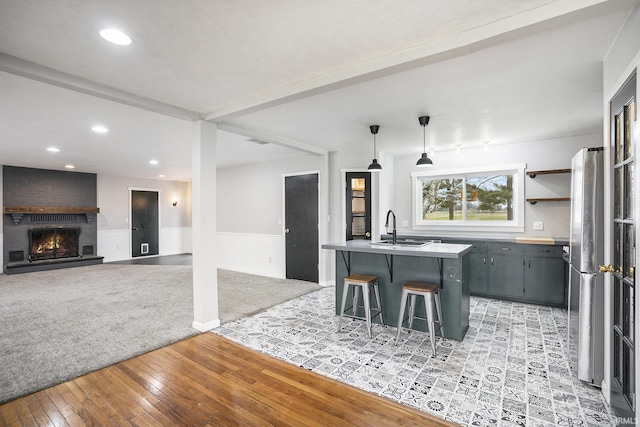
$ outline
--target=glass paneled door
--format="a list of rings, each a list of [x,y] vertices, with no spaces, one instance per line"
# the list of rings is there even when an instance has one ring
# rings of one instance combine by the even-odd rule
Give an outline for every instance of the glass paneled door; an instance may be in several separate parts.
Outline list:
[[[635,190],[634,181],[635,153],[637,144],[636,78],[634,74],[611,103],[611,145],[613,162],[612,177],[613,197],[612,252],[609,258],[614,265],[601,267],[601,271],[611,272],[612,298],[612,350],[611,358],[612,368],[611,403],[617,416],[630,418],[634,417],[636,412],[635,355],[635,218]]]
[[[371,172],[346,172],[346,240],[371,240]]]

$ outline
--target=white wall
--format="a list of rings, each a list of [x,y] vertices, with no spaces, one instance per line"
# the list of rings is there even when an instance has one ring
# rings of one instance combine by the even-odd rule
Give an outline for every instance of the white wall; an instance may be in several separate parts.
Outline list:
[[[220,268],[279,278],[285,278],[285,244],[283,232],[284,226],[283,175],[311,171],[320,171],[322,166],[322,156],[309,154],[273,161],[249,164],[217,169],[217,198],[218,266]],[[327,201],[320,200],[321,205]]]
[[[97,179],[97,194],[100,211],[98,215],[98,254],[105,257],[105,262],[129,259],[130,255],[129,199],[130,195],[130,188],[159,190],[160,215],[159,246],[160,255],[167,255],[191,252],[191,184],[187,182],[141,179],[104,175],[98,174]],[[174,199],[178,201],[177,207],[172,205]]]
[[[571,167],[571,159],[578,150],[584,147],[602,146],[602,136],[596,134],[567,138],[490,146],[485,153],[483,147],[461,149],[459,155],[454,151],[436,152],[432,159],[434,163],[433,170],[457,169],[476,166],[497,166],[518,163],[526,163],[528,170],[562,169]],[[491,233],[492,236],[509,236],[548,237],[568,239],[569,234],[570,202],[540,202],[535,205],[525,204],[525,233]],[[394,185],[395,195],[393,208],[398,218],[398,234],[426,235],[435,236],[473,235],[482,236],[487,233],[459,232],[421,232],[412,230],[412,194],[410,173],[420,170],[415,166],[419,153],[395,158],[395,174]],[[538,176],[535,180],[525,176],[525,197],[570,197],[570,174]],[[533,221],[542,221],[545,228],[541,231],[533,230],[532,225]],[[402,227],[402,221],[408,221],[408,227]]]

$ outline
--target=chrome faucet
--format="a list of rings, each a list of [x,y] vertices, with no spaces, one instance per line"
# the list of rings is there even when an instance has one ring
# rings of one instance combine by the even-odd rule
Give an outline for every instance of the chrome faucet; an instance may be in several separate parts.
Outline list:
[[[388,230],[389,224],[389,214],[393,215],[393,222],[392,241],[393,245],[395,245],[397,240],[396,223],[396,218],[395,213],[391,210],[390,209],[387,213],[385,226]]]

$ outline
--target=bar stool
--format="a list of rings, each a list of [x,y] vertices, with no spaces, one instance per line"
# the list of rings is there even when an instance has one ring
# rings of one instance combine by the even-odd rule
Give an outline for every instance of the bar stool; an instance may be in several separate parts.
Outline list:
[[[378,277],[373,275],[358,274],[354,274],[345,278],[344,281],[339,323],[338,332],[340,332],[342,323],[343,316],[366,321],[368,336],[371,339],[371,327],[372,319],[379,315],[381,325],[384,325],[378,281]],[[345,307],[349,289],[353,289],[352,300],[352,315],[345,314],[345,310],[350,309]],[[377,307],[372,308],[370,302],[370,287],[373,287],[376,301]],[[363,306],[358,306],[358,288],[360,288],[363,296]],[[365,318],[356,315],[358,307],[364,307]]]
[[[411,329],[413,324],[413,319],[426,320],[428,324],[433,355],[435,355],[435,331],[437,322],[441,335],[444,340],[444,325],[442,319],[442,310],[438,284],[418,281],[411,281],[406,283],[402,287],[402,291],[401,304],[398,319],[398,324],[397,335],[395,345],[398,345],[403,322],[407,299],[410,297],[409,307],[408,328]],[[417,296],[423,296],[426,307],[427,319],[415,316],[415,309]],[[433,308],[435,304],[438,320],[435,320],[434,312]]]

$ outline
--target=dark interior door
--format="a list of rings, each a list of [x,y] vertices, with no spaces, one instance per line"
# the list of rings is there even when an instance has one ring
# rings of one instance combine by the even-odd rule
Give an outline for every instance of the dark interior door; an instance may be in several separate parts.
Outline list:
[[[348,172],[346,175],[346,240],[371,240],[371,172]]]
[[[131,221],[132,233],[132,257],[155,255],[159,255],[159,237],[158,192],[152,191],[132,191],[131,196],[132,216]]]
[[[291,279],[297,279],[318,283],[319,250],[318,225],[318,174],[285,177],[285,229],[286,251],[286,278]]]
[[[613,294],[612,303],[613,322],[612,337],[613,342],[611,358],[612,367],[611,404],[617,417],[633,420],[636,412],[635,355],[635,251],[635,222],[634,201],[635,197],[634,178],[637,116],[636,105],[636,79],[635,74],[611,103],[611,134],[613,165],[611,175],[614,199],[612,228],[613,234],[612,253],[608,258],[613,261],[613,266],[608,266],[608,270],[612,275]]]

